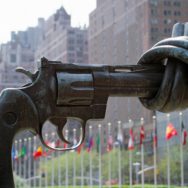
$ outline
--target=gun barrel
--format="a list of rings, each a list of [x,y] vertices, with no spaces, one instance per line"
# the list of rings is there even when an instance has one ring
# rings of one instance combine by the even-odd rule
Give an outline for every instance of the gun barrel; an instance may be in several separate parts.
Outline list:
[[[105,103],[109,96],[121,96],[142,97],[151,97],[155,94],[159,87],[161,83],[163,75],[161,72],[157,73],[153,73],[141,71],[135,72],[120,72],[98,71],[92,72],[79,73],[71,72],[58,72],[57,74],[58,88],[57,105],[90,105],[96,102]]]
[[[110,73],[105,79],[101,77],[103,79],[98,79],[95,83],[95,92],[98,95],[121,96],[142,97],[150,97],[154,95],[158,89],[161,83],[163,77],[163,73],[142,73],[138,72],[134,73],[130,72],[131,73]]]

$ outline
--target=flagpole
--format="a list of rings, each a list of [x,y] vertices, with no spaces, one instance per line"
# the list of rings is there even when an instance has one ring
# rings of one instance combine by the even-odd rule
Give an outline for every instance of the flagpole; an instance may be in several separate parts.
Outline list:
[[[47,188],[48,182],[48,177],[47,164],[47,153],[44,160],[44,162],[46,167],[45,170],[45,188]],[[46,132],[45,137],[46,143],[48,140],[48,135]]]
[[[108,164],[109,178],[109,186],[107,187],[111,188],[111,153],[109,150],[108,155],[108,162],[109,166]],[[108,126],[108,138],[111,134],[111,124],[109,121]]]
[[[58,186],[61,186],[61,165],[60,156],[61,156],[59,151],[58,153],[57,151],[58,163]]]
[[[180,157],[181,161],[180,159],[181,163],[181,187],[185,186],[184,185],[184,163],[183,150],[182,135],[183,134],[182,129],[182,121],[183,123],[182,116],[182,112],[179,113],[179,118],[180,130],[180,134],[181,132],[180,137]]]
[[[128,187],[132,188],[132,183],[133,185],[132,178],[132,150],[129,150],[129,180],[130,186]],[[132,121],[133,120],[129,119],[129,127],[132,128]]]
[[[69,180],[68,173],[69,175],[69,165],[68,156],[68,152],[65,153],[66,169],[66,182],[65,180],[66,184],[66,188],[68,188]],[[68,130],[66,130],[65,133],[66,140],[68,140]]]
[[[20,168],[22,168],[21,163],[21,159],[20,155],[21,155],[22,144],[22,140],[20,138],[19,143],[19,148],[18,157],[18,161],[19,173],[18,174],[21,179],[21,173],[22,169]],[[20,185],[19,184],[19,186],[20,186]]]
[[[41,169],[40,164],[41,166],[42,157],[42,156],[38,158],[38,169],[39,183],[39,187],[41,187],[42,183]],[[40,143],[41,145],[41,142]]]
[[[170,188],[170,155],[169,144],[169,140],[167,140],[167,182],[168,188]],[[167,124],[170,123],[170,114],[167,114]]]
[[[153,157],[154,163],[154,187],[157,188],[157,153],[156,149],[157,143],[154,143],[158,141],[155,140],[156,138],[153,138],[153,145],[154,159]],[[156,116],[153,116],[153,126],[154,136],[156,137],[158,135],[155,135],[156,134],[157,124],[156,120]]]
[[[92,174],[92,148],[90,148],[89,158],[89,162],[90,166],[89,164],[90,168],[90,187],[92,188],[93,187]],[[89,129],[89,137],[91,140],[92,134],[92,127],[90,124]],[[88,141],[90,142],[90,140]],[[91,143],[89,143],[89,144],[90,144]],[[93,146],[92,145],[92,147],[93,147]]]
[[[102,186],[102,170],[101,157],[101,153],[102,155],[101,151],[102,147],[101,149],[101,143],[100,141],[99,147],[99,188],[103,187]],[[101,124],[99,124],[98,127],[99,134],[99,138],[101,141]]]
[[[33,162],[34,166],[33,169],[34,167],[33,171],[34,181],[33,183],[35,188],[36,186],[36,161],[34,158]],[[36,151],[36,136],[33,137],[34,142],[33,146],[34,144],[34,151]]]
[[[73,155],[73,187],[77,186],[76,185],[76,160],[75,162],[76,158],[76,153],[74,150]],[[75,142],[76,138],[76,129],[73,129],[73,142]],[[72,144],[76,144],[78,143],[74,143]]]
[[[142,188],[144,188],[144,180],[145,182],[144,177],[144,144],[142,140],[141,147],[141,164],[142,172],[141,176],[142,184]],[[144,119],[142,116],[141,121],[141,125],[142,127],[144,123]]]
[[[27,176],[26,168],[27,162],[26,164],[27,159],[27,155],[25,152],[25,155],[23,157],[23,176],[25,181]],[[27,144],[27,140],[28,139],[24,138],[24,146],[23,146],[25,150]]]
[[[80,151],[81,153],[80,152],[81,157],[80,155],[81,159],[81,188],[83,188],[84,182],[84,166],[83,153],[84,152]],[[81,129],[80,127],[81,131],[83,131],[82,128]]]
[[[118,171],[119,175],[119,188],[123,187],[122,186],[122,182],[121,171],[121,145],[119,142],[118,156],[118,167],[119,173]],[[120,135],[121,131],[121,121],[118,121],[118,132]]]
[[[15,165],[15,175],[17,175],[17,169],[18,165],[17,162],[19,161],[14,161],[17,160],[15,157],[17,157],[18,153],[17,152],[18,147],[17,149],[18,145],[17,147],[18,143],[18,142],[19,141],[15,140],[15,147],[14,145],[15,151],[15,155],[14,159],[13,158]]]
[[[30,180],[31,176],[31,156],[32,158],[31,151],[31,137],[29,137],[28,140],[28,173],[27,171],[28,175],[28,184],[30,188],[31,186],[31,178]]]
[[[54,187],[54,181],[55,175],[54,177],[55,173],[54,175],[55,171],[54,166],[54,150],[52,153],[52,167],[51,171],[52,169],[51,176],[51,186]],[[52,140],[54,140],[55,134],[56,133],[52,132]]]

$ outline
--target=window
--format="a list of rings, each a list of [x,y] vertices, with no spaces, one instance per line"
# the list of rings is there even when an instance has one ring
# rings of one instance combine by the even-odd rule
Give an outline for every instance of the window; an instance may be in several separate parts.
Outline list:
[[[164,1],[164,5],[167,6],[171,6],[171,2],[169,1]]]
[[[12,63],[16,63],[16,54],[11,54],[10,57],[10,62]]]
[[[181,14],[181,12],[179,11],[174,11],[174,16],[180,16]]]
[[[171,15],[171,11],[169,10],[164,10],[164,15],[167,16]]]
[[[176,1],[174,2],[174,6],[179,7],[181,6],[181,3]]]

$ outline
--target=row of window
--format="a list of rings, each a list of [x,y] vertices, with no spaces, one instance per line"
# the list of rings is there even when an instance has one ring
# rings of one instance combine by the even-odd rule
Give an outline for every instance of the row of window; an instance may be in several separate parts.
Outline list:
[[[166,34],[171,33],[172,29],[170,28],[164,28],[164,33]],[[152,34],[157,33],[159,32],[159,29],[157,28],[151,28],[151,33],[154,33]]]
[[[177,1],[172,2],[170,1],[164,1],[164,5],[166,6],[170,6],[173,5],[177,7],[180,7],[181,6],[181,2]]]
[[[169,16],[173,14],[172,13],[171,10],[164,10],[164,14],[165,16]],[[180,16],[181,14],[181,12],[179,11],[174,11],[174,16]]]

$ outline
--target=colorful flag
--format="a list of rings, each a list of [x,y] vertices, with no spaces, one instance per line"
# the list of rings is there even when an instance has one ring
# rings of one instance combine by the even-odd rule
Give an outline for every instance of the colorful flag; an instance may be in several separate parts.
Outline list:
[[[181,128],[181,135],[182,141],[182,145],[186,145],[187,132],[184,126],[183,122],[182,121]]]
[[[63,147],[65,150],[68,146],[69,145],[65,142],[64,141]]]
[[[121,129],[118,129],[117,140],[119,143],[121,147],[123,144],[123,135]]]
[[[153,146],[156,147],[157,147],[158,138],[157,135],[157,127],[155,125],[153,132]]]
[[[142,145],[145,138],[145,134],[144,127],[143,124],[140,128],[140,145]]]
[[[33,154],[34,159],[36,159],[42,156],[43,156],[43,151],[41,146],[39,146],[35,152]]]
[[[17,160],[18,158],[18,152],[13,146],[12,151],[12,158],[13,160]]]
[[[100,134],[98,133],[96,141],[96,148],[97,152],[100,152]]]
[[[18,159],[20,157],[24,157],[26,154],[26,148],[27,147],[23,146],[18,154]]]
[[[112,135],[110,135],[108,136],[107,145],[107,152],[111,151],[113,148],[113,139]]]
[[[172,138],[173,136],[177,136],[178,135],[177,131],[174,127],[172,123],[168,123],[166,130],[166,140],[168,140]]]
[[[94,145],[93,137],[91,136],[89,140],[87,151],[90,152],[92,148]]]
[[[77,147],[77,153],[80,154],[81,152],[81,148],[82,150],[83,143],[81,144]]]
[[[132,128],[130,128],[129,133],[129,137],[128,146],[128,150],[134,150],[134,139],[133,132]]]

